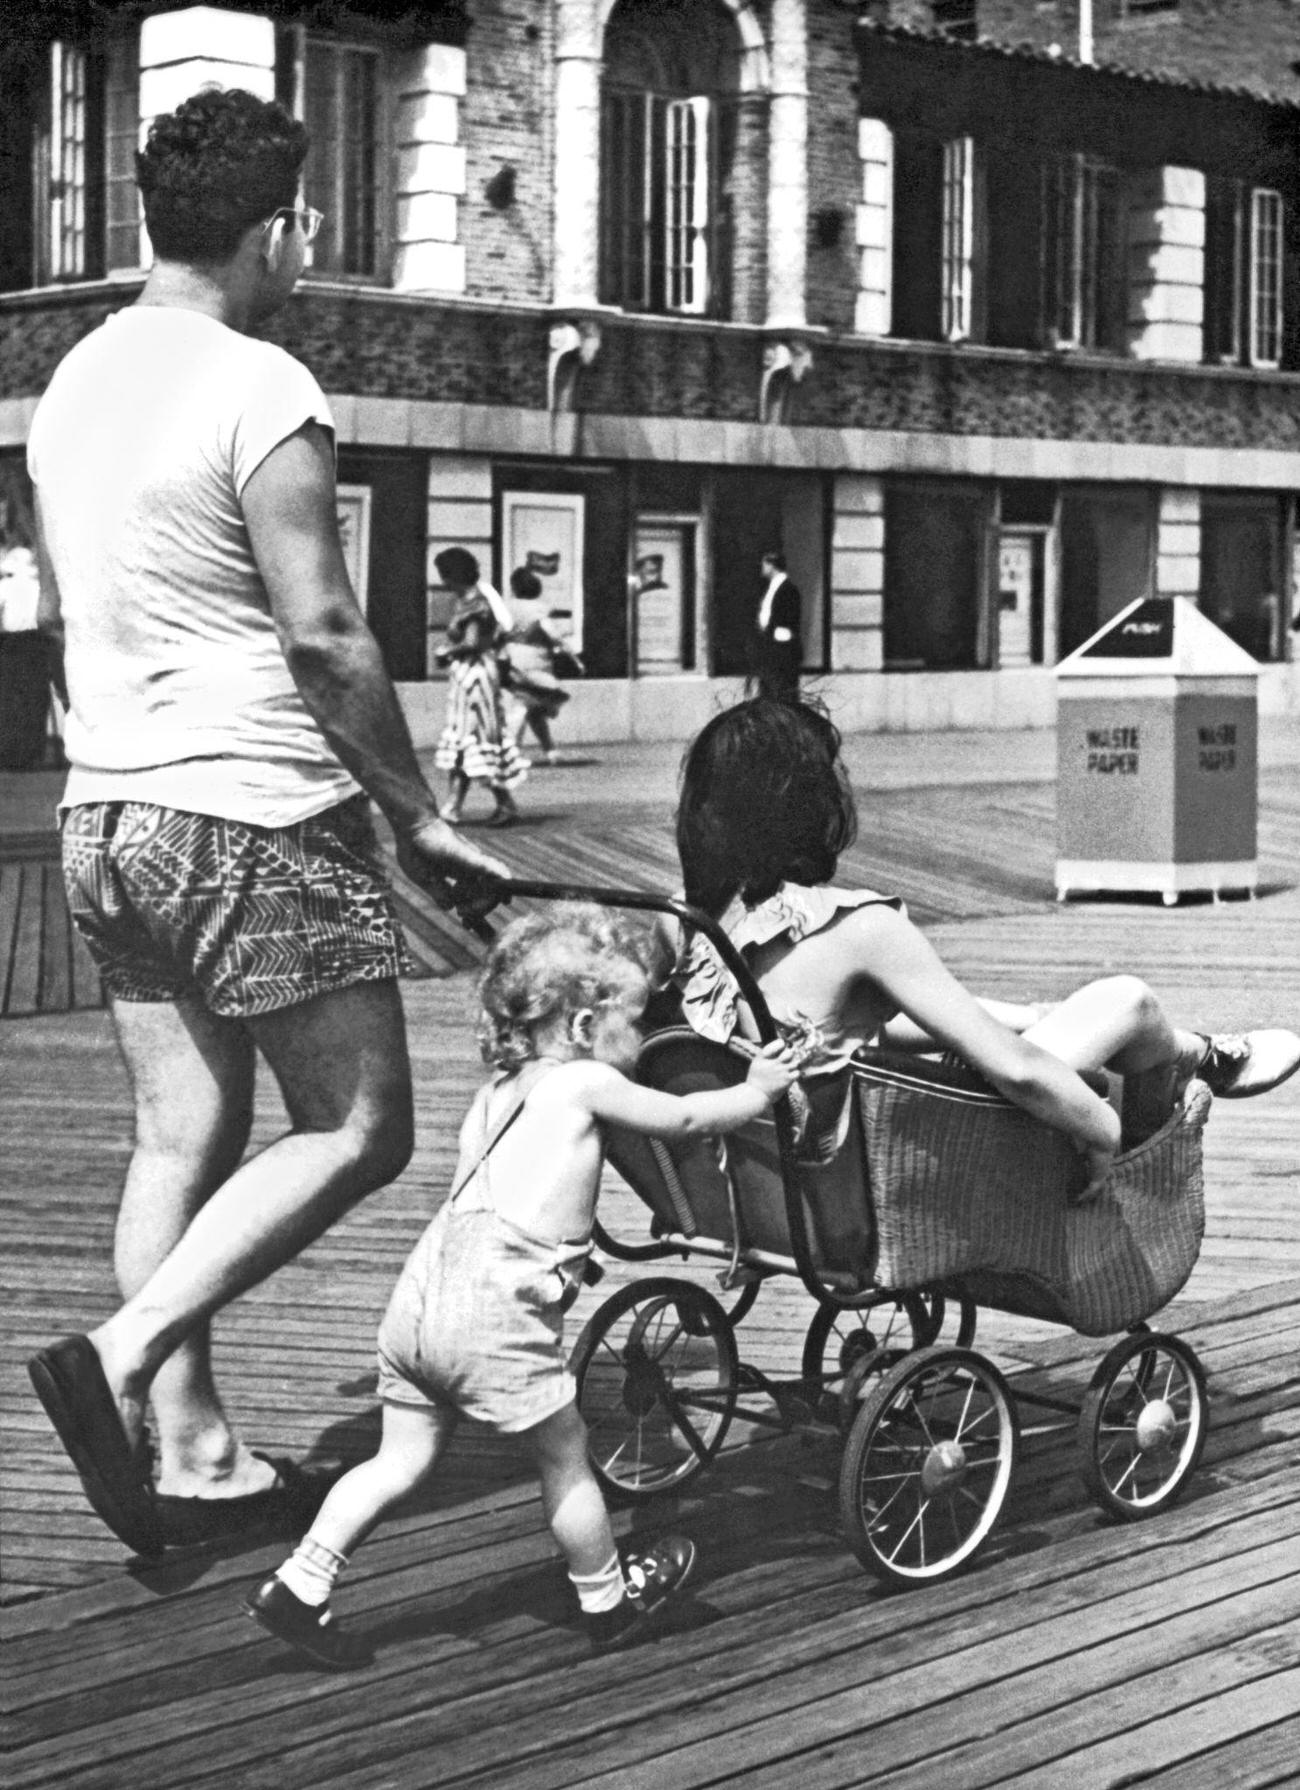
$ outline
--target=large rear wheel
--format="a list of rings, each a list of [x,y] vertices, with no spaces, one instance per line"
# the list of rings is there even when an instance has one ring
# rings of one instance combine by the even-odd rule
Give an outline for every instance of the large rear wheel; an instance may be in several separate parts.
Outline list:
[[[841,1516],[849,1544],[864,1566],[892,1583],[911,1584],[944,1578],[966,1563],[990,1535],[1006,1498],[1018,1441],[1018,1423],[1009,1390],[1001,1373],[978,1353],[938,1346],[910,1355],[870,1388],[849,1433],[840,1475]]]
[[[716,1298],[696,1284],[664,1277],[637,1282],[620,1290],[598,1308],[579,1336],[569,1363],[577,1384],[577,1403],[588,1429],[590,1462],[602,1489],[618,1500],[638,1500],[681,1487],[709,1463],[724,1439],[736,1402],[737,1356],[730,1320]]]

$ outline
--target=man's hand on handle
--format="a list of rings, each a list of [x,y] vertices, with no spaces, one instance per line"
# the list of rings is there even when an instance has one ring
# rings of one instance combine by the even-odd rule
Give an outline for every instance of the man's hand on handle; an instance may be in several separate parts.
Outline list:
[[[454,909],[471,929],[482,932],[482,918],[500,898],[497,885],[512,875],[508,865],[480,849],[442,820],[434,816],[395,836],[398,864],[406,875],[445,909]]]

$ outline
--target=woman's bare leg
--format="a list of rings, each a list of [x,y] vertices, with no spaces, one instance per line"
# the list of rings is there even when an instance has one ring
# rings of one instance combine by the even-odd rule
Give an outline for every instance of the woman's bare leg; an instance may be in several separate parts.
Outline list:
[[[1023,1033],[1025,1037],[1077,1069],[1106,1069],[1124,1077],[1123,1120],[1126,1141],[1134,1143],[1158,1128],[1170,1114],[1205,1052],[1204,1036],[1175,1026],[1150,988],[1136,976],[1120,975],[1090,983],[1072,993]]]

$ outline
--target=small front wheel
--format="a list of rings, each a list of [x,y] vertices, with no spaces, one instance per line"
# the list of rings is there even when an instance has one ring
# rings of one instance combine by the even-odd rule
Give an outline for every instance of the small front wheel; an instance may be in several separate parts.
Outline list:
[[[849,1434],[840,1475],[840,1514],[850,1547],[866,1567],[888,1581],[908,1585],[945,1578],[970,1559],[992,1531],[1008,1491],[1018,1440],[1018,1421],[1007,1384],[1000,1372],[982,1356],[960,1348],[934,1347],[917,1351],[888,1372],[868,1393]]]
[[[1193,1350],[1177,1337],[1142,1331],[1125,1338],[1110,1350],[1095,1371],[1080,1412],[1078,1434],[1081,1475],[1090,1494],[1107,1514],[1125,1521],[1141,1519],[1169,1506],[1180,1495],[1202,1452],[1209,1423],[1205,1374]]]
[[[679,1488],[707,1465],[722,1444],[734,1410],[737,1390],[737,1355],[731,1324],[717,1298],[693,1283],[662,1277],[632,1283],[601,1304],[580,1334],[569,1362],[577,1384],[577,1406],[587,1426],[590,1465],[605,1492],[617,1500],[634,1501]]]
[[[921,1295],[881,1291],[872,1302],[845,1308],[825,1303],[816,1307],[804,1341],[801,1372],[810,1404],[826,1407],[827,1414],[847,1427],[855,1415],[862,1388],[870,1374],[885,1371],[910,1350],[923,1346],[929,1339],[930,1314]]]

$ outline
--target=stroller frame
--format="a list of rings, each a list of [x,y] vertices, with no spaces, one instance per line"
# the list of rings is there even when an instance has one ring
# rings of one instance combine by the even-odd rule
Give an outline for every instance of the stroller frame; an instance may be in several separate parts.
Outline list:
[[[796,1114],[788,1096],[776,1103],[771,1122],[686,1151],[625,1133],[610,1136],[608,1158],[651,1210],[651,1242],[615,1239],[597,1220],[596,1247],[627,1264],[712,1258],[730,1306],[696,1281],[657,1273],[612,1293],[587,1322],[570,1355],[594,1473],[612,1500],[631,1503],[680,1490],[714,1459],[736,1414],[755,1426],[844,1436],[838,1496],[845,1538],[866,1569],[900,1586],[944,1578],[970,1562],[991,1535],[1005,1502],[1020,1444],[1019,1404],[1062,1415],[1076,1427],[1078,1464],[1086,1489],[1111,1519],[1133,1521],[1165,1509],[1180,1496],[1202,1453],[1209,1421],[1205,1374],[1193,1350],[1178,1337],[1149,1330],[1146,1319],[1177,1291],[1194,1264],[1202,1230],[1200,1135],[1210,1098],[1200,1084],[1155,1141],[1119,1161],[1142,1185],[1094,1217],[1058,1186],[1045,1206],[1058,1237],[1085,1228],[1091,1261],[1108,1224],[1124,1228],[1124,1249],[1078,1307],[1062,1277],[961,1259],[969,1250],[970,1210],[952,1227],[943,1148],[930,1133],[926,1101],[958,1109],[962,1138],[1002,1128],[1022,1153],[1000,1185],[1032,1229],[1041,1195],[1018,1193],[1018,1161],[1079,1187],[1084,1173],[1068,1142],[1024,1115],[968,1070],[869,1049],[852,1062],[855,1106],[849,1136],[824,1185],[800,1158]],[[1102,1357],[1080,1402],[1017,1388],[972,1344],[980,1306],[1062,1322],[1084,1334],[1123,1333]],[[512,879],[502,896],[573,901],[671,915],[709,940],[747,1003],[762,1044],[778,1031],[753,973],[714,919],[683,902],[641,891]],[[735,1334],[767,1278],[795,1275],[814,1302],[797,1379],[775,1380],[739,1358]],[[646,1038],[636,1077],[674,1093],[743,1080],[746,1058],[732,1047],[710,1045],[681,1027]],[[1146,1253],[1132,1248],[1130,1215],[1150,1204],[1154,1174],[1157,1200]],[[938,1341],[951,1306],[957,1311],[955,1341]],[[879,1186],[901,1163],[901,1181],[883,1202]],[[885,1105],[873,1121],[866,1091]],[[891,1237],[888,1212],[904,1221]],[[907,1229],[928,1200],[919,1229]]]

